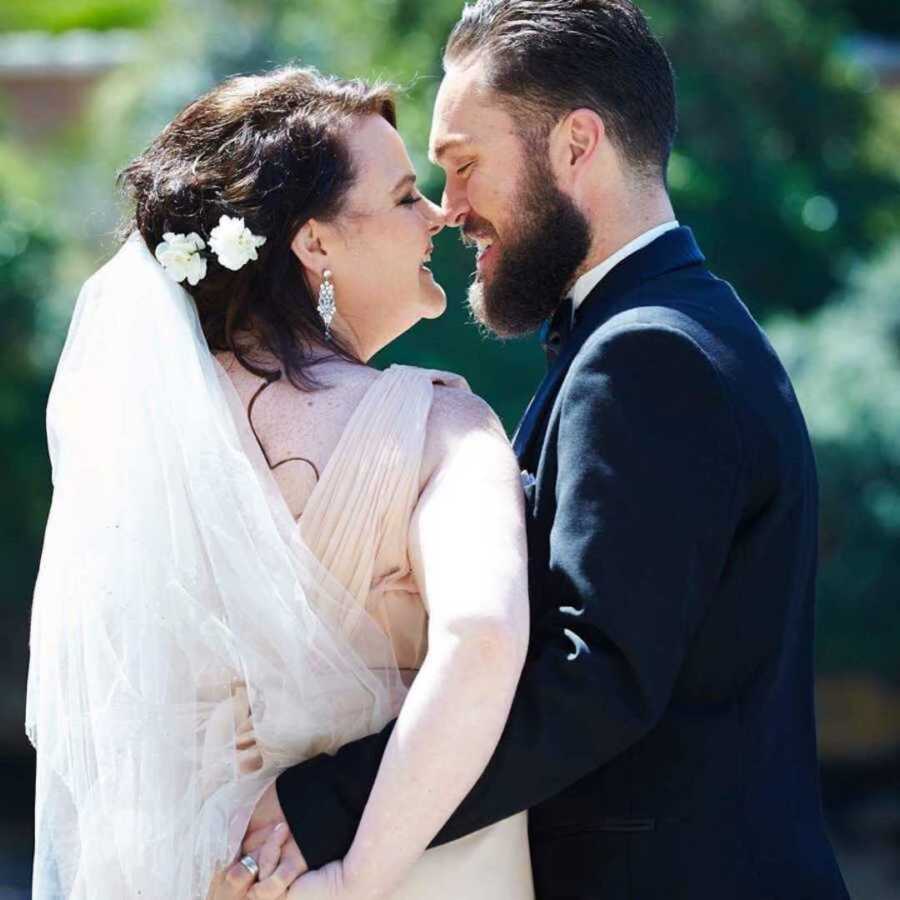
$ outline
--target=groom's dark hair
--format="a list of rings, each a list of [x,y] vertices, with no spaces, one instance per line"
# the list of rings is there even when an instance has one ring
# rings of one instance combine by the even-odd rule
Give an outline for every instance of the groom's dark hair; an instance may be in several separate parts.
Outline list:
[[[478,57],[486,61],[488,83],[529,138],[544,140],[556,123],[573,109],[590,108],[602,117],[611,139],[636,173],[664,180],[677,125],[673,70],[664,49],[651,32],[643,13],[631,0],[478,0],[467,5],[449,38],[444,56],[446,65]]]

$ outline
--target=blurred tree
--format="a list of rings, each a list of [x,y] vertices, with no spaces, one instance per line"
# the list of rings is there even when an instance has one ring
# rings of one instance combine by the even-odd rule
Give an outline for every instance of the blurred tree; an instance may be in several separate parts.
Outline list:
[[[57,242],[40,205],[22,195],[23,184],[35,176],[30,165],[0,142],[0,358],[0,451],[3,474],[3,513],[0,517],[0,571],[4,572],[0,594],[0,684],[7,686],[0,708],[0,753],[5,757],[20,752],[26,743],[22,727],[28,636],[28,615],[50,496],[50,477],[45,435],[45,411],[52,371],[50,363],[59,353],[58,332],[46,325],[46,302],[53,292]]]
[[[45,324],[41,305],[54,291],[54,258],[58,245],[39,206],[12,189],[26,176],[24,161],[0,145],[0,281],[0,320],[3,324],[0,340],[0,442],[4,463],[4,514],[0,519],[0,568],[3,572],[4,605],[30,595],[36,570],[37,550],[40,545],[49,502],[49,478],[44,424],[46,403],[51,377],[39,336]],[[60,347],[54,346],[48,353],[55,356]]]
[[[732,281],[758,316],[780,309],[808,310],[820,306],[841,281],[855,257],[867,254],[900,228],[899,179],[895,158],[887,160],[864,153],[867,137],[878,124],[874,76],[842,52],[841,37],[854,27],[845,3],[829,0],[813,5],[798,0],[763,0],[749,4],[733,0],[685,0],[677,5],[649,0],[644,5],[673,60],[678,77],[681,120],[680,133],[669,176],[679,218],[694,227],[714,270]]]
[[[145,26],[155,18],[164,6],[165,0],[30,0],[26,3],[19,0],[0,0],[0,31],[33,30],[60,32],[76,28],[103,30],[111,28],[133,28]]]
[[[896,300],[900,277],[900,240],[879,257],[852,272],[847,289],[831,304],[807,320],[794,316],[780,318],[770,323],[769,334],[790,371],[814,441],[821,479],[822,528],[818,618],[818,658],[821,671],[845,674],[857,670],[873,671],[895,679],[900,677],[900,606],[897,599],[900,594],[900,306]]]

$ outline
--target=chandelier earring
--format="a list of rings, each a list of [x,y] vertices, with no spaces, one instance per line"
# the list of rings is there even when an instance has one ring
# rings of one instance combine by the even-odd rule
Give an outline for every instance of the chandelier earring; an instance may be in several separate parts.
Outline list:
[[[322,275],[322,282],[319,290],[317,310],[320,317],[325,327],[325,335],[327,339],[331,339],[331,325],[336,311],[335,294],[331,271],[326,269]]]

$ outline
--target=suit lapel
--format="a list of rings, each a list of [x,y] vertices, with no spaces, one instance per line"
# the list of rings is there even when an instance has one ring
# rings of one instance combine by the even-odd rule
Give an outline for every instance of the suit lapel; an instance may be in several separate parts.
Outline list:
[[[625,259],[609,272],[585,300],[578,312],[576,324],[534,395],[514,435],[513,446],[521,467],[527,468],[534,442],[542,434],[562,382],[578,352],[593,332],[620,309],[615,300],[626,295],[641,284],[674,270],[703,263],[704,259],[690,229],[682,227],[664,234],[655,241]]]
[[[561,384],[573,360],[592,332],[599,326],[601,316],[603,312],[601,304],[593,304],[582,316],[539,386],[526,411],[513,439],[513,447],[521,466],[527,469],[527,462],[535,439],[541,433]]]

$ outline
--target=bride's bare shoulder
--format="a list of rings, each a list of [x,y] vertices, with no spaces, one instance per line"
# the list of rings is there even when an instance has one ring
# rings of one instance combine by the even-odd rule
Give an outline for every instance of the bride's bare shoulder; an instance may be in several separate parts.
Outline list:
[[[485,466],[508,466],[513,457],[509,440],[501,422],[487,401],[471,391],[465,383],[435,382],[434,397],[428,420],[423,465],[423,484],[427,481],[439,466],[446,466],[455,460],[463,464],[475,463]]]
[[[434,387],[434,399],[429,420],[429,433],[433,433],[436,437],[448,437],[464,434],[471,430],[485,429],[502,431],[502,426],[492,408],[485,399],[473,392],[466,386],[452,384],[436,383]]]

